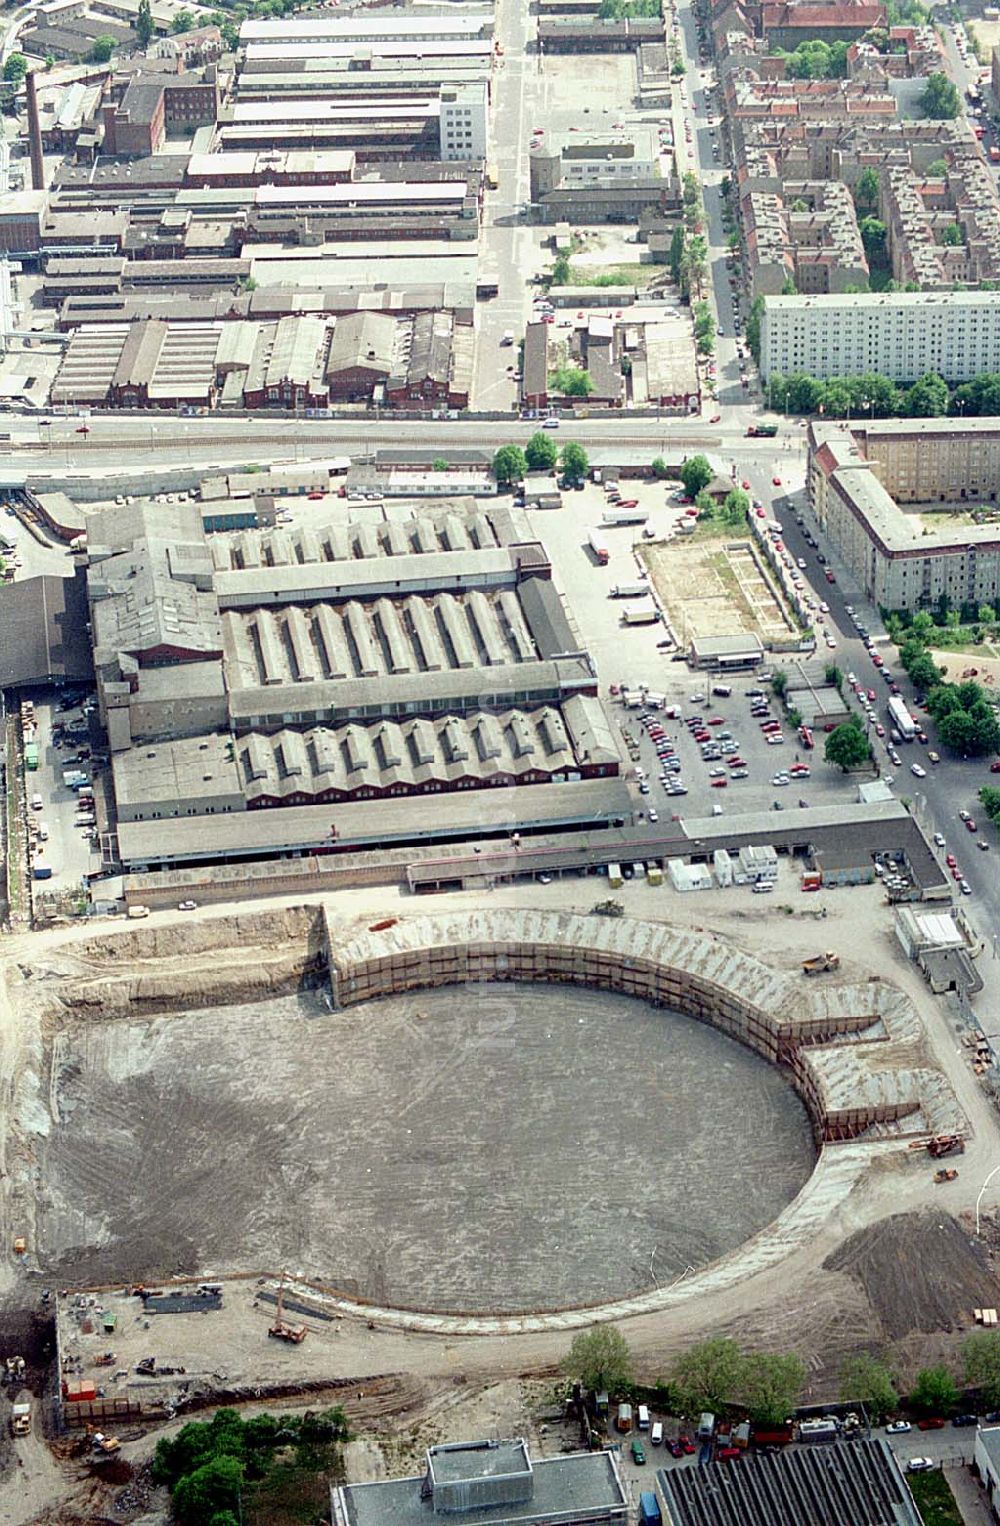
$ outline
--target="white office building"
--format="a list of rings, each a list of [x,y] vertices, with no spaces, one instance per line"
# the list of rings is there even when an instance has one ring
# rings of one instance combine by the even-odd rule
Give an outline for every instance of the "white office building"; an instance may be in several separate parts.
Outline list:
[[[442,86],[440,93],[440,154],[442,161],[485,160],[487,154],[488,132],[488,97],[485,80]]]
[[[876,373],[904,383],[934,371],[950,382],[962,382],[984,372],[1000,372],[1000,291],[889,293],[767,297],[761,321],[761,372],[765,382],[773,376],[809,375],[821,379]]]

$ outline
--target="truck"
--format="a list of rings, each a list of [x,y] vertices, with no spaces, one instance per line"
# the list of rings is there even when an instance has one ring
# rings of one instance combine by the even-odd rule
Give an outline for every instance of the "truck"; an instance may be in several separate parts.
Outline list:
[[[654,1493],[650,1491],[641,1491],[639,1501],[639,1526],[662,1526],[662,1517],[658,1501]]]
[[[992,163],[996,164],[1000,163],[1000,149],[995,145],[991,145],[989,149],[989,158]]]
[[[613,599],[632,598],[642,598],[648,594],[648,585],[640,581],[612,585],[608,596]]]
[[[811,1444],[831,1444],[837,1442],[839,1435],[839,1425],[834,1417],[817,1417],[802,1420],[799,1424],[798,1431],[798,1438],[800,1443]]]
[[[25,743],[24,755],[25,766],[28,771],[37,771],[39,764],[39,747],[37,742],[33,741]]]
[[[799,727],[798,732],[799,739],[802,746],[805,750],[812,750],[815,744],[813,732],[809,727],[803,724]]]
[[[892,726],[897,730],[904,741],[912,741],[918,729],[917,725],[900,696],[890,696],[887,707],[887,712]]]
[[[814,976],[824,973],[834,971],[839,967],[840,959],[839,955],[833,951],[829,951],[813,956],[802,961],[803,973],[807,976]]]
[[[752,438],[767,438],[776,437],[778,430],[778,425],[775,423],[763,423],[759,424],[752,424],[746,428],[746,436]]]
[[[616,918],[624,915],[624,904],[616,899],[606,899],[595,904],[592,908],[593,914]]]
[[[650,601],[646,604],[627,607],[622,611],[622,623],[626,625],[645,625],[659,622],[661,618],[660,610]]]
[[[697,1438],[700,1443],[707,1443],[712,1441],[715,1431],[715,1418],[712,1412],[702,1412],[700,1418],[697,1433]]]
[[[602,513],[602,524],[608,526],[633,525],[646,525],[648,518],[648,512],[637,505],[627,507],[623,505],[618,507],[608,507]]]
[[[609,886],[614,889],[622,888],[624,880],[619,863],[609,863],[608,868],[608,876]]]
[[[11,1432],[15,1437],[31,1434],[31,1407],[30,1402],[21,1401],[12,1405],[11,1412]]]
[[[589,531],[588,540],[590,548],[599,565],[607,565],[609,561],[609,549],[607,541],[599,529],[595,529]]]

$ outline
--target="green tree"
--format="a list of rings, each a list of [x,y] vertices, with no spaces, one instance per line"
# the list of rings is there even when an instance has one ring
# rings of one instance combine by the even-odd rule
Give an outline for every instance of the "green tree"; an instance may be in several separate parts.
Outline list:
[[[16,86],[20,84],[28,71],[28,61],[24,54],[15,51],[8,56],[4,64],[3,71],[4,81]]]
[[[825,681],[835,687],[840,693],[843,685],[843,674],[839,667],[835,664],[827,664],[824,671]]]
[[[588,371],[577,367],[563,366],[556,370],[552,376],[552,382],[554,389],[563,395],[577,397],[587,397],[594,391],[594,383]]]
[[[139,0],[136,22],[137,39],[140,47],[145,50],[149,46],[154,34],[154,24],[152,16],[150,0]]]
[[[682,225],[678,224],[673,231],[668,254],[668,262],[674,283],[678,284],[680,280],[685,241],[685,233]]]
[[[55,66],[56,60],[55,55],[50,52],[45,55],[44,65],[46,70],[49,71]]]
[[[964,238],[961,226],[957,223],[951,223],[946,225],[941,234],[941,244],[948,247],[954,247],[961,246],[964,242]]]
[[[778,698],[782,698],[787,690],[788,682],[788,675],[786,671],[782,669],[778,669],[773,674],[771,681],[772,690]]]
[[[765,1424],[780,1425],[795,1411],[807,1375],[805,1364],[793,1353],[752,1353],[745,1357],[741,1379],[741,1397],[752,1421]]]
[[[942,378],[934,373],[926,373],[909,388],[905,395],[905,408],[908,415],[914,417],[939,417],[947,414],[949,405],[949,393],[947,385]]]
[[[854,198],[857,206],[872,209],[878,205],[880,194],[880,179],[877,171],[871,167],[866,167],[859,177],[854,190]]]
[[[177,36],[191,30],[194,25],[194,15],[190,10],[182,9],[175,14],[171,22],[171,32]]]
[[[735,488],[727,494],[723,504],[723,515],[727,523],[735,527],[746,522],[749,516],[750,508],[750,497],[745,491],[739,488]]]
[[[764,309],[764,296],[758,296],[751,305],[746,327],[747,343],[756,364],[760,364],[760,329],[761,319]]]
[[[964,1379],[966,1383],[979,1389],[985,1405],[994,1409],[1000,1402],[1000,1330],[983,1330],[969,1334],[963,1342],[961,1348]]]
[[[543,431],[537,431],[529,438],[524,451],[527,467],[534,471],[550,471],[555,467],[558,457],[558,448],[547,433]]]
[[[239,26],[234,22],[227,19],[221,23],[221,28],[223,43],[228,51],[235,52],[239,44]]]
[[[863,729],[855,717],[849,721],[838,726],[826,737],[825,756],[826,761],[840,767],[844,773],[865,763],[870,756],[870,746]]]
[[[670,1382],[677,1408],[682,1415],[693,1415],[705,1411],[717,1414],[738,1397],[741,1388],[744,1369],[744,1355],[735,1341],[719,1337],[707,1339],[689,1348],[679,1357],[670,1374]]]
[[[571,277],[571,267],[568,255],[560,253],[554,262],[550,282],[551,286],[561,286],[569,284]]]
[[[432,463],[432,470],[437,473],[449,471],[449,464],[448,460],[442,457],[436,457]]]
[[[825,384],[808,375],[795,375],[788,378],[785,405],[788,411],[807,414],[816,412],[825,394]]]
[[[629,1347],[620,1331],[611,1325],[596,1325],[577,1333],[561,1366],[567,1377],[579,1380],[587,1389],[597,1392],[618,1393],[632,1384],[632,1360]]]
[[[947,174],[947,165],[945,160],[943,158],[932,161],[927,167],[926,174],[927,178],[944,178]]]
[[[977,621],[981,624],[985,626],[992,624],[996,618],[996,613],[992,605],[984,603],[978,607],[977,614]]]
[[[989,820],[996,826],[1000,826],[1000,789],[990,786],[982,786],[978,793],[978,797]]]
[[[923,116],[937,120],[948,120],[956,118],[961,110],[961,101],[957,87],[944,72],[938,71],[928,77],[926,86],[919,100],[919,108]]]
[[[586,480],[589,469],[589,460],[586,450],[576,442],[567,442],[563,447],[561,453],[561,465],[565,477],[572,482],[578,482]]]
[[[651,463],[651,470],[653,477],[659,480],[665,479],[668,475],[668,469],[666,461],[662,456],[657,456]]]
[[[244,1464],[234,1456],[215,1457],[179,1480],[173,1492],[173,1507],[178,1520],[186,1526],[200,1526],[218,1512],[239,1510],[241,1493],[245,1478]]]
[[[492,468],[495,479],[499,486],[506,487],[522,480],[527,469],[526,453],[517,445],[509,444],[497,449],[493,459]]]
[[[679,474],[686,494],[693,499],[713,480],[714,473],[710,463],[702,453],[685,459],[681,466]]]
[[[110,61],[116,49],[116,41],[111,35],[103,35],[96,38],[91,49],[90,58],[92,62],[102,64]]]
[[[222,1510],[214,1513],[208,1521],[208,1526],[240,1526],[239,1520],[236,1514],[228,1510]]]
[[[840,1395],[845,1402],[856,1401],[863,1403],[871,1420],[879,1424],[898,1407],[898,1396],[891,1373],[887,1366],[869,1353],[863,1353],[847,1361],[842,1370],[840,1382]]]
[[[858,223],[866,256],[871,266],[885,265],[887,259],[886,248],[887,227],[885,223],[875,216],[868,216]]]
[[[947,1368],[942,1365],[937,1365],[924,1368],[918,1373],[909,1397],[911,1406],[924,1414],[941,1414],[950,1410],[955,1406],[958,1398],[957,1386]]]

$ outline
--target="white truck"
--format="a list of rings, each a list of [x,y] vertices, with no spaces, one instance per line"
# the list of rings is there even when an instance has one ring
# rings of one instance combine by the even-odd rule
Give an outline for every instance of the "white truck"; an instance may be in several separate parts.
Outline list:
[[[591,529],[588,536],[588,542],[591,550],[599,565],[607,565],[610,557],[609,547],[606,539],[599,529]]]
[[[660,610],[651,602],[645,604],[626,607],[622,613],[622,623],[629,626],[638,625],[645,625],[659,622],[661,618]]]
[[[891,724],[899,733],[905,741],[912,741],[916,734],[918,727],[901,697],[897,696],[891,696],[888,702],[887,710]]]
[[[648,593],[648,585],[640,581],[613,585],[609,591],[609,597],[613,599],[634,598],[644,598]]]
[[[648,520],[648,512],[640,507],[609,507],[602,512],[602,524],[609,526],[634,525],[645,525]]]

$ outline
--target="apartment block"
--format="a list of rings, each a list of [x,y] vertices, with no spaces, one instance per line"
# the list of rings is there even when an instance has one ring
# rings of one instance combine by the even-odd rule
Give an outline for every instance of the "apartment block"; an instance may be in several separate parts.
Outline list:
[[[868,598],[883,607],[910,611],[934,606],[944,598],[952,608],[996,601],[1000,595],[1000,518],[993,517],[1000,487],[1000,421],[992,417],[971,420],[935,419],[850,424],[814,422],[809,429],[808,491],[817,519]],[[969,506],[982,510],[980,522],[969,523]]]
[[[844,296],[767,296],[761,323],[761,371],[765,381],[774,375],[808,374],[821,379],[879,373],[897,381],[912,381],[931,370],[951,382],[961,382],[983,372],[1000,371],[1000,291],[999,292],[857,293]]]

